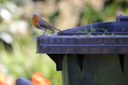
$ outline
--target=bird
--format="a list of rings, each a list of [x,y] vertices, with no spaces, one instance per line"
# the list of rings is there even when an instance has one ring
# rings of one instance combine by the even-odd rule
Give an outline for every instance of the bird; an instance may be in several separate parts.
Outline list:
[[[37,29],[44,30],[43,35],[45,35],[45,34],[48,29],[54,31],[55,30],[59,30],[57,31],[62,32],[60,29],[56,28],[53,26],[49,24],[49,23],[39,16],[39,14],[33,14],[32,22],[35,28],[36,26]]]

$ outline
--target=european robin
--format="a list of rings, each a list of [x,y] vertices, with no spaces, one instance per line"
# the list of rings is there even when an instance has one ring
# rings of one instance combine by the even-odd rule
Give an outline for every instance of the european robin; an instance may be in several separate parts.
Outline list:
[[[58,30],[59,32],[63,32],[61,30],[56,28],[48,23],[48,22],[43,19],[37,14],[33,14],[32,22],[33,24],[37,29],[44,30],[43,34],[44,36],[47,30],[48,29],[54,31],[54,30]]]

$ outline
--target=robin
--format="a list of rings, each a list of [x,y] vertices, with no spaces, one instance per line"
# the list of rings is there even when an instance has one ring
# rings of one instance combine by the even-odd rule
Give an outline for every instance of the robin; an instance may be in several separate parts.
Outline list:
[[[48,23],[48,22],[43,19],[37,14],[33,14],[32,22],[33,24],[37,29],[44,30],[43,34],[44,36],[47,30],[48,29],[54,31],[54,30],[58,30],[59,32],[63,32],[62,31],[49,24]]]

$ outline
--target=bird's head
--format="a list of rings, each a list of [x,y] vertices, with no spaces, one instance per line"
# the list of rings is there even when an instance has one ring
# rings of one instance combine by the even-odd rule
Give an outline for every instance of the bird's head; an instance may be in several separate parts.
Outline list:
[[[34,26],[38,28],[38,25],[40,18],[39,14],[33,14],[32,22]]]
[[[39,14],[35,13],[33,14],[33,18],[39,18],[40,17]]]

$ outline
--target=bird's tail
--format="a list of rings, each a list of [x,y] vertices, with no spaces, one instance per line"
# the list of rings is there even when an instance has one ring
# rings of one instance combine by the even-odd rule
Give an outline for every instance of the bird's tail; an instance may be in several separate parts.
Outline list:
[[[59,32],[63,32],[63,31],[59,29],[52,26],[51,29],[54,30],[58,30]]]

